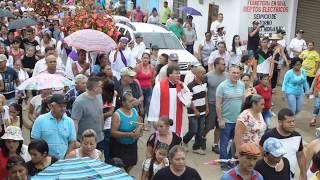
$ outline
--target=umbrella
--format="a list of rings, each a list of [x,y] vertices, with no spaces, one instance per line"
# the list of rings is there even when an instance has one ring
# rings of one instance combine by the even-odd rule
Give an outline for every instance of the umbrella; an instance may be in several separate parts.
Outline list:
[[[37,25],[37,22],[34,20],[30,18],[23,18],[10,22],[9,23],[8,29],[18,29],[29,26]]]
[[[183,7],[178,8],[179,10],[187,14],[194,16],[202,16],[201,12],[200,12],[197,10],[191,7],[185,6],[181,6]]]
[[[39,90],[44,89],[59,88],[63,88],[67,86],[71,86],[75,83],[64,77],[60,75],[52,74],[40,74],[36,76],[26,80],[20,85],[16,88],[19,90]]]
[[[83,29],[85,30],[80,30],[73,33],[66,37],[64,40],[68,45],[79,49],[83,49],[87,51],[106,51],[110,50],[115,47],[116,47],[116,44],[113,39],[104,33],[100,31],[89,29]]]
[[[16,16],[12,14],[14,13],[11,13],[9,10],[5,9],[0,9],[0,18],[4,17],[13,18]]]
[[[30,179],[35,180],[57,180],[64,179],[62,180],[81,179],[109,180],[113,179],[122,180],[133,180],[133,178],[131,177],[121,169],[97,160],[86,157],[84,158],[76,158],[72,159],[60,160],[47,168],[35,176]]]

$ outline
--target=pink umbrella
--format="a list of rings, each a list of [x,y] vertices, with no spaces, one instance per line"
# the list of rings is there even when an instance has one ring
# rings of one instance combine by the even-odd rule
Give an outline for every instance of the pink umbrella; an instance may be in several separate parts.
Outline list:
[[[38,75],[30,78],[26,80],[20,85],[16,88],[19,90],[37,90],[46,89],[59,88],[63,88],[67,86],[71,86],[74,85],[74,82],[60,75],[52,74],[40,74]]]
[[[110,50],[115,47],[116,47],[116,44],[113,39],[104,33],[96,30],[88,29],[83,29],[85,30],[80,30],[73,33],[66,37],[64,40],[68,45],[74,47],[78,49],[83,49],[88,52],[93,51],[106,51]]]

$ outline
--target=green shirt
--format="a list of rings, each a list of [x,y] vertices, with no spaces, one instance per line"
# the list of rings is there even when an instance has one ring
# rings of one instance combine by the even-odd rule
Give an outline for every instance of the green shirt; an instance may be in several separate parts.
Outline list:
[[[178,39],[181,39],[183,34],[183,27],[181,26],[178,27],[176,24],[174,24],[169,27],[169,31],[171,31],[176,35]]]
[[[228,79],[219,84],[217,88],[216,93],[216,97],[222,99],[221,111],[222,117],[225,123],[236,123],[237,118],[240,114],[241,108],[243,102],[244,90],[244,84],[239,80],[238,80],[236,85],[232,84],[231,83],[229,79]]]
[[[162,13],[160,19],[160,23],[165,24],[166,24],[167,21],[171,13],[171,12],[170,8],[166,7],[168,8],[163,8]]]

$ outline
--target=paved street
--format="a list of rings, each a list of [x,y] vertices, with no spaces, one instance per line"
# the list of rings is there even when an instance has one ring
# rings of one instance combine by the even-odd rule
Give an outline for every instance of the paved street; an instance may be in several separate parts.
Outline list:
[[[217,157],[219,156],[212,152],[210,146],[213,142],[213,131],[209,133],[207,144],[208,148],[207,151],[207,155],[199,155],[192,153],[191,148],[187,154],[187,164],[192,167],[198,170],[203,180],[218,180],[222,174],[219,166],[204,165],[206,161],[219,158]],[[314,133],[316,128],[310,128],[308,122],[312,117],[312,100],[306,99],[305,106],[300,114],[296,117],[296,121],[297,131],[301,133],[305,142],[310,142],[313,138]],[[138,163],[130,174],[134,176],[138,179],[140,179],[142,163],[144,159],[144,154],[147,140],[149,136],[150,132],[144,132],[144,137],[140,138],[138,143],[139,149],[139,159]],[[276,114],[278,110],[282,107],[287,107],[287,102],[282,99],[278,91],[274,95],[274,99],[273,101],[274,105],[273,112]],[[24,128],[24,136],[28,138],[25,139],[29,139],[29,132]],[[272,119],[273,126],[276,123],[275,118]],[[189,146],[190,148],[193,142],[191,142]],[[188,128],[184,125],[184,129]],[[184,118],[185,122],[188,119]],[[24,143],[29,143],[28,141]]]

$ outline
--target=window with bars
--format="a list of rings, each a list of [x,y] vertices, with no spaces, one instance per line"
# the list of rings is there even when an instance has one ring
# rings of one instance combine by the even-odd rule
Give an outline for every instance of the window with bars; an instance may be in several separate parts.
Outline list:
[[[187,15],[178,10],[178,8],[183,6],[187,6],[187,0],[174,0],[173,3],[173,12],[177,15],[175,16],[180,17],[184,19],[185,19]]]

